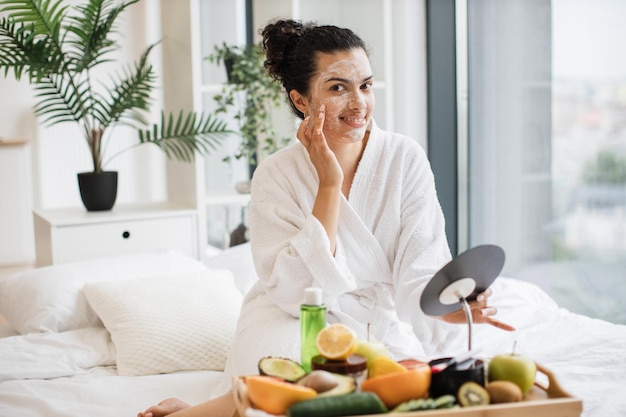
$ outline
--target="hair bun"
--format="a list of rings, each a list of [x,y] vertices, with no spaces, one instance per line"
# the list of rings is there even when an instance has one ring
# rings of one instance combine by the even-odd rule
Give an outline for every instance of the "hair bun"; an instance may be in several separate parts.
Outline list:
[[[261,34],[263,38],[263,47],[266,53],[266,59],[264,64],[270,75],[276,79],[280,80],[282,71],[286,58],[310,25],[305,25],[300,22],[293,20],[279,20],[269,24],[263,29]]]

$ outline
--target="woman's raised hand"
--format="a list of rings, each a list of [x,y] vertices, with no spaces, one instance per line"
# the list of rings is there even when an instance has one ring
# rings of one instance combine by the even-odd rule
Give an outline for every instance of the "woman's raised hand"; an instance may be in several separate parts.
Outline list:
[[[321,188],[328,186],[341,188],[343,180],[343,172],[335,155],[328,145],[326,138],[323,131],[325,116],[325,105],[322,104],[317,115],[310,115],[303,120],[298,129],[297,133],[297,137],[307,150],[310,158],[317,172]]]
[[[474,323],[480,323],[489,324],[503,330],[514,331],[514,327],[498,320],[493,317],[497,312],[496,308],[488,305],[488,299],[492,294],[492,290],[488,288],[488,289],[478,295],[476,300],[468,302]],[[464,309],[460,309],[440,317],[447,322],[460,324],[468,322],[467,321]]]

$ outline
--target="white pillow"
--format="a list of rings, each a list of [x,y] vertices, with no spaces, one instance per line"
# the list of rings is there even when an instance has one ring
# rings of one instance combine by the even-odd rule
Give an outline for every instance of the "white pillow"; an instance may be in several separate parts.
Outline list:
[[[126,376],[147,375],[189,370],[223,370],[229,350],[233,341],[236,324],[243,298],[233,283],[232,272],[225,270],[208,270],[190,275],[182,276],[102,282],[86,284],[83,291],[92,307],[96,312],[109,332],[116,349],[116,359],[118,374]]]
[[[221,269],[228,269],[233,273],[235,284],[241,293],[245,295],[258,280],[253,261],[250,243],[247,242],[242,244],[231,247],[222,251],[216,255],[209,258],[205,261],[205,265],[210,268]]]
[[[0,314],[21,334],[37,332],[59,332],[87,327],[103,326],[86,301],[81,291],[84,283],[113,280],[126,280],[135,278],[163,276],[193,272],[207,269],[200,261],[173,251],[161,253],[150,253],[116,256],[56,265],[26,271],[0,278]]]

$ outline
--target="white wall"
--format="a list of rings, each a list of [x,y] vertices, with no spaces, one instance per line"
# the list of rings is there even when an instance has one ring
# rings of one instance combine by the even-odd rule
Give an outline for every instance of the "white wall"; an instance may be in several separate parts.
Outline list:
[[[32,206],[32,176],[30,170],[30,144],[17,142],[12,143],[0,142],[0,265],[6,265],[27,264],[32,262],[34,253],[33,224],[31,214],[23,208]]]

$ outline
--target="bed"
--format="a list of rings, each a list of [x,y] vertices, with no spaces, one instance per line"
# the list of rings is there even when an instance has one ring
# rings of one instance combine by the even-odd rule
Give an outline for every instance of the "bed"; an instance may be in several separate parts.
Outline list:
[[[214,396],[222,373],[243,296],[256,280],[248,243],[224,251],[202,263],[175,252],[135,254],[63,264],[21,272],[0,279],[0,313],[8,322],[0,325],[0,417],[135,416],[137,412],[165,398],[176,397],[193,404]],[[560,307],[535,284],[500,276],[492,286],[499,317],[518,328],[511,334],[483,325],[474,329],[474,346],[486,357],[511,350],[514,343],[518,352],[527,354],[556,374],[561,384],[571,395],[582,399],[584,417],[616,417],[626,415],[626,397],[622,392],[626,384],[626,327],[572,313]],[[447,347],[446,355],[456,354],[466,348],[461,339]]]

